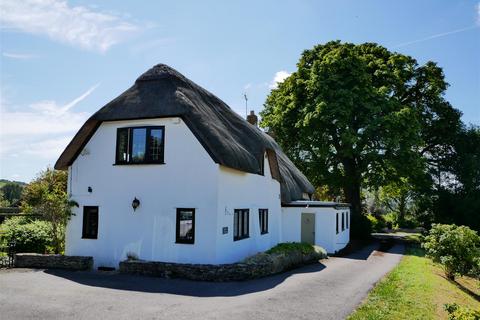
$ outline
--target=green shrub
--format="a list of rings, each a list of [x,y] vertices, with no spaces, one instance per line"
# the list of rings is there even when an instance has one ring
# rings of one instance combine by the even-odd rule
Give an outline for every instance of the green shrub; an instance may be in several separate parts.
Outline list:
[[[6,220],[3,224],[0,225],[0,233],[2,237],[2,242],[5,243],[15,242],[16,250],[18,252],[41,253],[50,252],[53,239],[50,231],[51,229],[48,222],[39,220],[30,220],[18,217],[14,217]]]
[[[449,316],[448,320],[480,320],[480,311],[473,310],[469,308],[461,306],[455,303],[451,304],[445,304],[444,307],[447,312],[448,312]]]
[[[327,257],[326,250],[319,246],[313,245],[306,243],[288,242],[286,243],[280,243],[265,252],[267,254],[273,255],[276,254],[283,254],[287,255],[293,252],[299,252],[303,255],[313,255],[317,257],[315,258],[322,259]]]
[[[427,254],[433,261],[441,263],[443,265],[447,278],[453,280],[456,274],[462,275],[466,275],[479,268],[480,244],[480,238],[477,232],[465,226],[461,226],[440,224],[434,224],[426,237],[422,245],[425,249]]]
[[[327,254],[326,250],[319,246],[304,243],[290,242],[286,243],[280,243],[268,250],[264,252],[256,254],[245,259],[243,262],[249,264],[249,263],[262,264],[276,264],[280,263],[285,265],[289,265],[289,267],[310,261],[327,258]]]
[[[382,217],[377,218],[377,217],[371,214],[368,214],[366,217],[370,223],[372,231],[379,232],[386,227],[385,221],[382,218]]]
[[[271,254],[284,254],[288,253],[292,251],[301,251],[303,255],[304,254],[309,254],[314,252],[314,249],[312,245],[305,243],[288,242],[286,243],[280,243],[268,250],[266,253]]]

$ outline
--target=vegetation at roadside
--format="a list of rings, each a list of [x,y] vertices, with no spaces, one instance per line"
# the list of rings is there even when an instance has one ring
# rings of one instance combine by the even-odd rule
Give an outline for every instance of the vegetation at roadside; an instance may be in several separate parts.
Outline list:
[[[67,193],[67,173],[64,171],[59,171],[48,168],[44,171],[40,172],[37,178],[22,188],[21,201],[21,208],[24,214],[33,214],[29,217],[12,217],[7,219],[0,227],[0,242],[4,245],[8,243],[15,242],[17,252],[32,252],[43,253],[47,252],[62,253],[64,249],[65,228],[68,221],[73,213],[71,208],[77,204],[70,199]],[[6,183],[3,188],[10,184]]]
[[[16,251],[20,252],[41,253],[50,253],[54,251],[52,246],[53,240],[49,223],[41,220],[32,220],[26,217],[11,217],[0,225],[0,232],[1,238],[0,245],[5,246],[14,242],[15,244]]]
[[[474,275],[480,279],[480,237],[477,232],[465,226],[434,224],[426,237],[422,245],[425,248],[427,256],[431,258],[434,262],[440,263],[444,267],[445,274],[448,279],[454,280],[456,275]]]
[[[419,247],[409,247],[404,258],[370,293],[364,303],[347,319],[351,320],[362,319],[388,319],[392,320],[407,319],[448,319],[449,315],[444,305],[456,303],[464,310],[480,310],[480,303],[477,299],[480,295],[480,281],[469,277],[459,277],[455,283],[444,276],[442,267],[436,264],[424,256],[425,252]],[[462,320],[472,318],[457,318]]]

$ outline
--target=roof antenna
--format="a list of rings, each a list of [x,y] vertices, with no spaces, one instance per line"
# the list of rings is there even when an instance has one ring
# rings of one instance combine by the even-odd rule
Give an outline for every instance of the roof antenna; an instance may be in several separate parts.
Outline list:
[[[245,101],[245,117],[249,116],[248,115],[248,98],[246,93],[243,94]]]

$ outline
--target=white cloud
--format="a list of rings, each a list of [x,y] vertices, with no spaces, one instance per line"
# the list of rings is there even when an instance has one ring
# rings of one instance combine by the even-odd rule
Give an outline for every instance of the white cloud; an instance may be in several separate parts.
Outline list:
[[[76,105],[89,96],[99,85],[90,88],[84,93],[77,98],[64,105],[59,105],[57,102],[49,100],[32,103],[27,111],[10,111],[7,105],[1,105],[1,131],[0,155],[2,159],[8,157],[21,159],[25,156],[36,156],[46,159],[55,160],[70,140],[73,135],[88,117],[88,113],[84,112],[77,112],[70,110]]]
[[[271,89],[275,89],[279,86],[277,85],[282,82],[292,74],[288,72],[283,70],[275,73],[275,75],[272,81],[269,85],[269,88]]]
[[[18,53],[4,52],[1,54],[5,57],[13,59],[21,59],[23,60],[35,58],[37,57],[36,55],[23,53]]]
[[[2,25],[2,29],[10,30],[12,29],[38,35],[45,35],[56,41],[89,50],[103,52],[107,51],[110,47],[122,41],[127,37],[139,30],[138,26],[116,15],[96,11],[92,8],[80,6],[70,6],[66,1],[56,0],[26,0],[22,1],[14,0],[2,0],[0,3],[0,22]]]

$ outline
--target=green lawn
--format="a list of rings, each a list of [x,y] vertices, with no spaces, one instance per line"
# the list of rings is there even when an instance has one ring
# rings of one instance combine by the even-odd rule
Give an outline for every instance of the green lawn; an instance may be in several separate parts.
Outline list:
[[[458,278],[456,283],[448,281],[444,276],[441,267],[433,263],[429,259],[425,258],[423,250],[418,248],[408,248],[405,256],[396,268],[389,273],[371,292],[362,305],[348,318],[349,320],[362,319],[447,319],[447,315],[443,308],[444,303],[457,303],[464,306],[468,306],[473,309],[480,309],[480,302],[475,299],[474,295],[480,296],[480,282],[471,278],[465,277]]]

